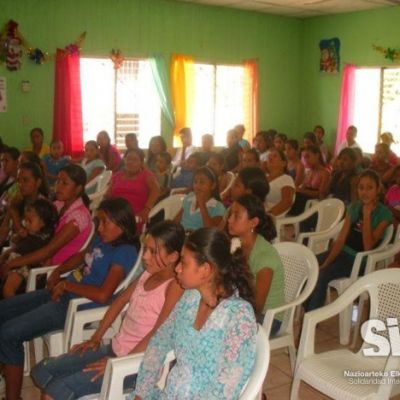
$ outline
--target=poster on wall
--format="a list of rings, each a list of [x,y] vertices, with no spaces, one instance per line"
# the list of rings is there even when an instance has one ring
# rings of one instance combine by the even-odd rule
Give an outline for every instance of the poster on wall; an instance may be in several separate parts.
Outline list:
[[[6,87],[6,78],[4,77],[0,77],[0,112],[6,112],[7,110],[7,106]]]
[[[340,40],[336,37],[334,38],[321,40],[319,44],[320,52],[320,72],[326,74],[335,74],[339,72],[340,68]]]

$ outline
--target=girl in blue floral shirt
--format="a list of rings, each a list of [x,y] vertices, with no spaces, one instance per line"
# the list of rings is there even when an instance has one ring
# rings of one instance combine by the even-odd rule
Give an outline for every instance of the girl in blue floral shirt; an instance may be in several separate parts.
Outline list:
[[[223,232],[213,228],[203,228],[196,231],[189,236],[183,248],[181,262],[176,268],[178,280],[186,290],[183,296],[167,320],[160,328],[149,344],[139,371],[134,399],[178,399],[183,400],[208,399],[238,399],[254,365],[257,327],[252,304],[253,300],[253,292],[250,273],[244,261],[241,250],[237,250],[232,255],[230,251],[230,240]],[[168,375],[165,388],[161,390],[156,386],[166,356],[171,349],[175,353],[176,363]]]

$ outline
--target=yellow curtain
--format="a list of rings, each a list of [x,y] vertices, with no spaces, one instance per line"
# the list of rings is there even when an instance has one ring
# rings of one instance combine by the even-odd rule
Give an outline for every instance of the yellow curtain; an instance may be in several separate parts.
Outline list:
[[[172,58],[171,67],[172,99],[175,118],[174,136],[173,141],[173,146],[177,147],[181,146],[179,135],[180,129],[190,126],[193,119],[194,87],[194,62],[192,58],[187,56],[173,54]]]
[[[246,129],[244,138],[248,140],[251,144],[258,130],[258,65],[256,60],[246,60],[244,64],[245,68],[244,87],[243,96],[244,114],[246,117],[244,122]]]

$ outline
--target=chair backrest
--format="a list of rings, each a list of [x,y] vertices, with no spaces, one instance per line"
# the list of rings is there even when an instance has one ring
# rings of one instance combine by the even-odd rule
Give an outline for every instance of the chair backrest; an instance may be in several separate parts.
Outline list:
[[[283,264],[285,274],[284,289],[285,300],[286,304],[296,300],[296,304],[300,304],[306,300],[313,290],[317,281],[319,270],[318,262],[313,252],[305,246],[294,242],[281,242],[273,245],[277,251]],[[291,329],[295,310],[295,305],[285,311],[281,326],[279,333],[285,332],[287,329]]]
[[[184,194],[175,194],[168,197],[164,199],[154,206],[149,213],[149,218],[153,217],[162,210],[164,210],[164,219],[168,219],[172,220],[178,214],[182,207],[182,203],[185,196]]]
[[[97,191],[101,191],[105,189],[109,184],[111,180],[112,175],[112,171],[108,170],[106,170],[101,174],[101,178],[98,183],[97,190]]]
[[[229,171],[227,171],[228,182],[226,187],[220,194],[221,197],[225,196],[228,192],[232,186],[234,182],[235,178],[235,174],[233,172]]]
[[[258,330],[256,346],[256,357],[251,374],[244,388],[243,389],[239,398],[241,400],[255,400],[260,398],[259,395],[262,391],[263,384],[267,374],[269,365],[270,357],[270,347],[268,338],[266,332],[262,326],[258,325]]]
[[[328,229],[336,225],[342,218],[344,214],[345,210],[345,206],[343,202],[339,199],[333,198],[329,198],[321,201],[311,207],[310,212],[313,208],[318,214],[318,219],[315,231],[320,231]]]

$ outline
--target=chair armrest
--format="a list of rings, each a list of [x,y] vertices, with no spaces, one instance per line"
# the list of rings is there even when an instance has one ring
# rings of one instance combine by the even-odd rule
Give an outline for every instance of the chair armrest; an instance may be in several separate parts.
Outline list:
[[[372,271],[377,263],[381,261],[385,261],[390,258],[394,257],[396,255],[400,252],[400,242],[397,242],[397,243],[389,247],[387,250],[379,251],[368,256],[366,271],[366,273]]]
[[[303,241],[306,239],[314,238],[318,239],[325,240],[332,238],[337,234],[341,231],[340,230],[338,226],[340,224],[338,224],[334,226],[324,230],[322,230],[318,232],[306,232],[300,233],[297,239],[297,243],[303,244]]]
[[[71,347],[76,344],[84,342],[84,326],[89,323],[100,321],[102,320],[109,307],[110,306],[105,306],[87,310],[83,310],[75,313],[73,317],[74,318],[73,325],[69,347]]]
[[[137,354],[116,358],[112,358],[108,360],[104,375],[101,391],[99,399],[102,400],[110,399],[117,400],[124,400],[123,389],[123,384],[125,377],[137,373],[144,355],[144,353]]]
[[[47,278],[57,267],[58,266],[44,266],[46,267],[42,267],[34,268],[30,269],[27,281],[26,292],[28,292],[36,290],[36,281],[38,276],[46,274]]]

